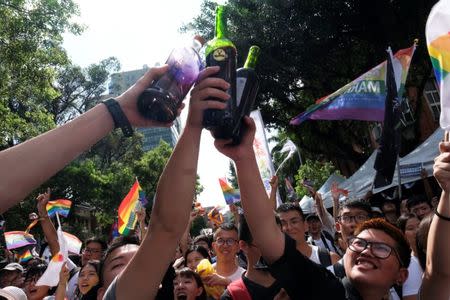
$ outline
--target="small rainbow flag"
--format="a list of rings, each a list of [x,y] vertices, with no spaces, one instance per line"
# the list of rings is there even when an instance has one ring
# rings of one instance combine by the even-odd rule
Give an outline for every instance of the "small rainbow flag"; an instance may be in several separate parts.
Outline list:
[[[28,262],[31,258],[32,260],[33,256],[30,250],[28,249],[22,253],[18,254],[17,253],[17,258],[19,263],[23,263]]]
[[[70,200],[64,199],[57,199],[59,200],[49,201],[46,206],[46,207],[49,217],[52,217],[55,216],[57,212],[59,216],[67,217],[69,213],[72,203]]]
[[[64,237],[66,242],[68,252],[74,254],[79,254],[82,246],[82,243],[76,236],[66,232],[63,232]]]
[[[130,231],[134,229],[137,221],[136,214],[136,208],[142,189],[138,181],[136,180],[132,187],[126,196],[122,201],[119,207],[118,212],[118,230],[121,235],[129,235]]]
[[[240,202],[240,193],[238,189],[235,189],[230,186],[227,181],[226,178],[219,178],[219,182],[224,196],[225,200],[228,205]]]
[[[428,50],[436,77],[440,90],[441,107],[440,126],[445,130],[450,130],[450,102],[450,29],[450,0],[441,0],[433,7],[429,15],[426,26],[426,35]]]
[[[214,225],[218,227],[219,226],[224,222],[224,218],[222,214],[220,213],[218,208],[216,207],[215,207],[207,214],[208,218]]]
[[[22,231],[12,231],[8,232],[5,232],[4,236],[6,241],[7,249],[10,250],[22,247],[36,244],[36,241],[32,235],[26,232]]]

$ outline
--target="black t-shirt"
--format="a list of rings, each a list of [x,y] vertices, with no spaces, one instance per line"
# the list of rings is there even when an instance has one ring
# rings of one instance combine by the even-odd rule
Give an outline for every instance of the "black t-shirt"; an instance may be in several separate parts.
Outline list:
[[[327,300],[331,299],[335,300],[342,299],[346,299],[344,287],[340,280],[323,267],[313,262],[302,254],[296,248],[296,242],[285,234],[285,247],[283,255],[275,262],[268,267],[273,277],[277,279],[292,299],[300,299],[305,300],[309,299],[320,300],[322,299]]]
[[[254,282],[249,279],[243,274],[242,279],[252,299],[263,300],[272,300],[280,292],[281,286],[277,280],[269,287],[265,287]],[[220,299],[223,300],[232,300],[233,298],[227,288],[222,295]],[[233,300],[239,300],[238,298]]]

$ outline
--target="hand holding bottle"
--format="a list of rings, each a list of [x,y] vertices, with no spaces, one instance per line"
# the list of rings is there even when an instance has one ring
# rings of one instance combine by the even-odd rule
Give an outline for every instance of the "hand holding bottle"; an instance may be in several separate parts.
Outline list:
[[[202,124],[203,112],[207,109],[216,109],[221,110],[226,107],[226,102],[230,96],[224,91],[229,87],[229,83],[220,78],[210,77],[219,71],[219,67],[208,67],[199,74],[198,82],[192,90],[191,93],[190,103],[188,117],[186,123],[186,127],[196,128],[202,130]],[[220,102],[216,99],[222,100]]]
[[[137,127],[168,127],[172,126],[173,122],[159,122],[154,120],[150,120],[142,116],[139,112],[137,108],[137,101],[140,94],[149,86],[156,80],[168,71],[168,67],[169,66],[165,65],[160,67],[154,67],[147,71],[132,87],[116,98],[129,121],[132,126]],[[184,106],[182,105],[177,111],[178,116]]]

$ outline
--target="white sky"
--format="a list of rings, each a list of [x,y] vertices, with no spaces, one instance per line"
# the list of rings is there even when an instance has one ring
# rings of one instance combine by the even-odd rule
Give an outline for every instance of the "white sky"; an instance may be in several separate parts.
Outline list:
[[[119,59],[122,67],[121,71],[141,69],[144,64],[151,66],[158,62],[164,62],[172,49],[178,45],[183,40],[189,40],[191,36],[181,35],[178,30],[182,25],[189,22],[200,13],[201,0],[166,0],[162,1],[150,0],[107,1],[103,0],[75,0],[80,9],[80,17],[75,20],[87,26],[82,36],[64,35],[64,46],[73,62],[83,67],[109,57],[114,56]],[[204,192],[200,195],[199,199],[203,206],[210,206],[218,204],[226,205],[217,179],[227,175],[230,161],[214,149],[212,138],[206,129],[203,134],[198,169],[201,183],[204,187]],[[185,107],[183,116],[188,111]]]

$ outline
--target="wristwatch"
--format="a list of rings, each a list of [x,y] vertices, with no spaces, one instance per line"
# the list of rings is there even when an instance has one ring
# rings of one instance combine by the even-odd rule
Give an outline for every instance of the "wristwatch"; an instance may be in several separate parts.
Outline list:
[[[105,104],[108,110],[111,115],[115,125],[115,128],[121,128],[122,131],[125,137],[131,137],[133,134],[133,130],[130,123],[128,119],[121,108],[119,104],[113,97],[102,102],[104,104]]]

